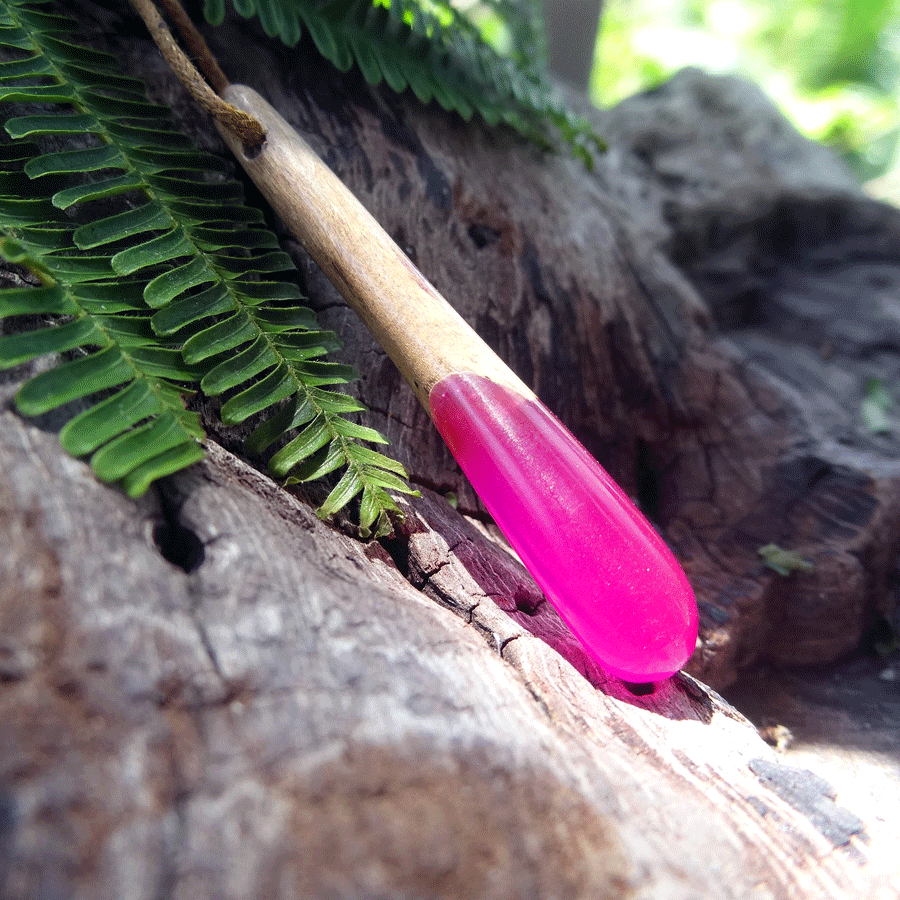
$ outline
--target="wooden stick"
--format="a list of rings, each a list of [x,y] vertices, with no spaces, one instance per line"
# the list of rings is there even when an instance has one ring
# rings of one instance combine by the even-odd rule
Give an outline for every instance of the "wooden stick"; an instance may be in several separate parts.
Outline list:
[[[253,117],[229,104],[213,91],[176,41],[152,0],[130,0],[133,7],[144,22],[152,38],[166,61],[200,106],[215,117],[217,125],[222,122],[238,135],[245,146],[257,146],[263,138],[263,129]],[[221,77],[215,76],[219,84],[227,84],[227,80],[216,64]]]
[[[215,92],[220,93],[227,87],[230,82],[219,65],[217,60],[210,50],[205,40],[183,8],[178,0],[159,0],[160,4],[176,26],[190,54],[195,58],[200,69]]]
[[[272,107],[248,87],[229,86],[223,97],[261,122],[267,136],[259,147],[248,151],[237,137],[222,131],[230,147],[275,210],[363,320],[409,382],[481,499],[547,596],[589,652],[608,672],[628,681],[659,681],[681,668],[695,648],[698,621],[696,601],[684,573],[657,533],[604,470],[418,271],[364,207]]]
[[[260,147],[246,152],[241,139],[219,125],[226,142],[276,212],[356,312],[389,355],[430,414],[429,392],[438,381],[453,373],[472,373],[484,376],[531,400],[534,396],[530,389],[514,374],[416,268],[375,219],[272,106],[251,88],[232,84],[223,91],[222,98],[259,121],[267,134]]]

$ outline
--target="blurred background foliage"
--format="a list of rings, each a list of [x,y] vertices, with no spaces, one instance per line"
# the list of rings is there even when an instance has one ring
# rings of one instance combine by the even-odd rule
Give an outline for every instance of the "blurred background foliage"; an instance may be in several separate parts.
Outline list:
[[[682,67],[692,65],[717,73],[739,73],[753,80],[774,100],[802,133],[835,149],[863,182],[878,178],[888,194],[900,180],[900,0],[604,0],[589,88],[594,101],[605,107],[635,92],[656,86]]]

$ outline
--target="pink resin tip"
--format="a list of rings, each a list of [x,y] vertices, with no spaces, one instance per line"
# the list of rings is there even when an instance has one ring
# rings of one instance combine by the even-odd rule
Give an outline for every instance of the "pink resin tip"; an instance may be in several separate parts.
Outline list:
[[[628,682],[658,681],[678,671],[694,651],[698,630],[698,612],[693,592],[678,562],[647,520],[599,464],[541,403],[524,397],[484,377],[472,374],[451,374],[437,383],[429,394],[433,421],[483,502],[545,594],[591,656],[606,671]]]

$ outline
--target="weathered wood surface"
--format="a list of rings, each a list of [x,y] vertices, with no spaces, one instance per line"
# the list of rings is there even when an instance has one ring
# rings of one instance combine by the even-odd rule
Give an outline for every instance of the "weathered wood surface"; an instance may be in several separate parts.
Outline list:
[[[441,533],[426,533],[436,568],[452,585],[445,592],[475,608],[456,616],[405,580],[387,558],[319,523],[309,508],[214,444],[209,461],[168,482],[164,493],[134,504],[95,481],[85,467],[60,455],[53,436],[3,413],[0,459],[3,543],[3,679],[0,699],[6,897],[137,898],[366,897],[535,898],[854,897],[864,865],[859,823],[822,796],[833,829],[825,833],[753,774],[752,762],[778,767],[771,750],[736,712],[694,682],[676,678],[645,699],[598,691],[554,652],[468,586]],[[154,545],[153,531],[177,520],[205,549],[191,573],[166,562]],[[474,541],[478,535],[460,518],[457,529]]]
[[[836,665],[799,670],[781,670],[766,666],[739,681],[726,696],[746,713],[778,751],[778,759],[788,766],[811,769],[829,782],[836,794],[852,803],[853,811],[867,823],[865,839],[869,861],[867,870],[871,879],[893,885],[896,895],[900,881],[900,861],[896,855],[900,837],[900,649],[886,656],[876,647],[868,647]]]
[[[812,776],[793,773],[735,711],[690,678],[677,678],[640,698],[604,676],[585,657],[519,565],[491,537],[475,498],[397,373],[298,249],[311,300],[347,341],[346,354],[363,372],[358,389],[424,491],[395,540],[367,546],[316,520],[310,506],[212,442],[209,460],[135,504],[101,485],[55,446],[54,420],[30,425],[5,412],[0,430],[0,528],[3,532],[0,674],[0,854],[10,897],[699,897],[891,897],[890,871],[872,834],[897,834],[897,822],[879,822]],[[746,84],[690,73],[604,117],[611,150],[591,176],[580,167],[339,76],[310,54],[291,64],[245,26],[220,33],[216,48],[230,76],[258,88],[297,125],[445,294],[644,505],[685,563],[701,601],[705,631],[691,671],[722,687],[750,660],[829,661],[854,646],[877,610],[891,611],[898,491],[895,440],[866,434],[857,414],[866,377],[894,377],[898,213],[866,201],[826,153],[802,142]],[[175,104],[188,131],[212,150],[221,147],[210,124],[191,109],[144,41],[107,38],[127,69],[143,74],[156,97]],[[816,570],[783,578],[762,566],[756,549],[771,540],[815,560]],[[858,302],[863,283],[880,292],[878,308]],[[237,436],[214,431],[226,448],[239,449]],[[463,517],[443,497],[455,491]]]
[[[745,82],[685,72],[668,87],[599,118],[612,147],[593,176],[564,155],[556,158],[387,95],[373,94],[352,75],[337,80],[319,66],[294,68],[280,80],[284,66],[261,47],[231,62],[230,74],[279,102],[284,113],[355,191],[431,280],[646,509],[681,558],[700,597],[703,644],[689,670],[717,688],[732,682],[737,670],[760,656],[785,663],[832,661],[853,648],[876,615],[894,608],[894,562],[900,536],[900,462],[896,437],[868,432],[859,410],[869,378],[896,384],[900,211],[867,199],[827,152],[798,136],[758,92]],[[311,272],[309,292],[363,371],[358,389],[417,482],[459,496],[462,509],[478,512],[480,506],[404,382],[330,286]],[[758,549],[770,542],[798,553],[815,567],[785,578],[765,566]],[[218,47],[222,55],[239,39],[233,35]],[[900,426],[897,406],[888,415]]]

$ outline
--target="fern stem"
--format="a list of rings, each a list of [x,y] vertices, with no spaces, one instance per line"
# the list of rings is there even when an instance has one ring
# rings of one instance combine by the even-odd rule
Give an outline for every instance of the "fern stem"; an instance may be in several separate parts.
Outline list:
[[[176,26],[188,50],[197,61],[199,67],[215,92],[219,95],[230,83],[204,39],[178,0],[160,0],[160,4]]]
[[[183,403],[198,383],[209,395],[231,394],[221,407],[221,421],[232,426],[259,414],[267,415],[248,440],[256,455],[298,431],[269,461],[273,472],[291,482],[312,480],[347,467],[319,512],[330,516],[360,494],[359,535],[387,534],[399,506],[387,491],[411,493],[401,464],[357,442],[387,443],[379,433],[344,417],[365,409],[358,401],[322,386],[346,383],[357,376],[351,368],[322,358],[339,345],[335,335],[320,330],[296,285],[281,276],[296,270],[273,234],[262,228],[262,213],[244,205],[240,185],[224,177],[227,164],[192,147],[189,141],[169,128],[166,110],[148,103],[141,84],[118,73],[115,58],[59,40],[71,21],[39,10],[42,0],[0,0],[0,49],[18,51],[0,74],[0,102],[47,102],[51,96],[60,108],[44,114],[9,117],[2,126],[13,140],[0,147],[0,254],[34,271],[44,287],[0,291],[0,317],[43,313],[53,317],[45,327],[0,336],[0,369],[53,353],[80,350],[79,355],[33,377],[16,395],[21,413],[33,416],[83,396],[89,406],[60,432],[61,444],[76,456],[88,456],[99,478],[119,481],[130,496],[140,496],[153,480],[184,468],[203,456],[201,419]],[[42,153],[29,136],[57,135],[62,148]],[[95,212],[94,199],[123,197],[114,209]],[[88,147],[71,147],[68,142],[88,134]],[[101,400],[91,396],[105,388],[114,392]],[[33,85],[36,76],[53,83]]]
[[[265,134],[259,122],[250,115],[236,108],[219,97],[213,90],[177,43],[152,0],[130,0],[132,6],[145,23],[151,36],[166,61],[197,102],[221,124],[239,136],[244,146],[250,148],[257,146],[263,141]],[[227,82],[223,72],[221,76]]]

